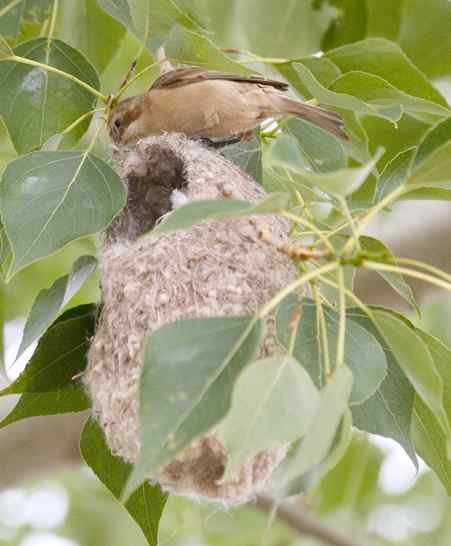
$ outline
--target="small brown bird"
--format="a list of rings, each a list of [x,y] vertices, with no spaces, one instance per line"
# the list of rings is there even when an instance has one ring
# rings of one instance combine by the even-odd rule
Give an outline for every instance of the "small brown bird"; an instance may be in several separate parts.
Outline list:
[[[256,76],[242,76],[190,67],[173,70],[162,75],[156,80],[147,93],[123,100],[112,110],[109,120],[109,129],[112,140],[117,144],[125,145],[132,144],[144,137],[165,132],[174,132],[183,133],[192,138],[225,141],[236,138],[245,138],[266,119],[292,115],[302,118],[342,139],[347,139],[342,118],[336,113],[289,98],[283,93],[289,86],[285,83]]]

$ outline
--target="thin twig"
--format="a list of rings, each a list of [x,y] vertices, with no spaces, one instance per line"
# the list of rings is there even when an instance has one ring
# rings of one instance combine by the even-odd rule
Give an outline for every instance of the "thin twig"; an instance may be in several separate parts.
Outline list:
[[[325,526],[304,513],[282,502],[276,508],[276,515],[280,521],[285,523],[295,531],[301,535],[313,537],[331,546],[364,546],[360,543],[356,543],[352,539],[345,536],[340,533]],[[265,513],[271,513],[274,507],[275,502],[271,497],[264,495],[258,495],[256,505],[257,509]]]

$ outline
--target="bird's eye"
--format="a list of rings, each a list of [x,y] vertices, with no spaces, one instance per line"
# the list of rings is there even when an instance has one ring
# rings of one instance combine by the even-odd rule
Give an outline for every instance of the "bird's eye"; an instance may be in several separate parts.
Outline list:
[[[114,124],[116,128],[120,128],[121,124],[120,120],[118,119],[116,119],[114,123]]]

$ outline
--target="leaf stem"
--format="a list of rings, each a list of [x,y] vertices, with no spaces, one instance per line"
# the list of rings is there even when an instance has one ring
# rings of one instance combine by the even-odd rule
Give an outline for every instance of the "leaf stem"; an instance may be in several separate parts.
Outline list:
[[[12,55],[12,56],[1,59],[0,62],[5,61],[18,62],[16,63],[24,64],[40,68],[49,72],[54,73],[72,81],[76,83],[87,90],[92,94],[107,104],[108,97],[85,82],[74,76],[73,75],[46,64],[23,57]]]
[[[395,260],[398,265],[402,264],[407,265],[411,265],[411,266],[423,269],[451,283],[451,275],[442,270],[431,265],[430,264],[413,259],[408,258],[396,257]]]
[[[24,0],[12,0],[12,1],[1,9],[0,10],[0,17],[4,16],[5,15],[11,10],[15,8],[19,3],[23,1]]]
[[[437,286],[451,292],[451,282],[446,282],[430,275],[407,268],[401,267],[394,265],[384,264],[367,260],[362,261],[362,267],[369,270],[391,272],[401,274],[412,277]]]
[[[347,202],[345,198],[341,196],[337,196],[338,200],[350,227],[354,241],[354,247],[358,250],[360,250],[359,235],[356,230],[355,221],[348,206]]]
[[[401,186],[397,188],[397,189],[390,193],[383,199],[370,209],[366,215],[361,219],[356,228],[353,239],[349,239],[343,249],[343,254],[349,253],[353,250],[355,243],[357,237],[357,241],[365,228],[378,213],[404,193],[406,192],[406,186]]]
[[[295,311],[294,315],[290,321],[289,326],[290,334],[288,346],[287,351],[289,356],[293,356],[295,346],[296,342],[297,335],[300,319],[301,321],[301,309]]]
[[[320,298],[318,290],[314,282],[311,287],[314,300],[316,304],[317,309],[317,313],[323,357],[324,365],[324,375],[326,383],[329,382],[332,374],[331,370],[329,349],[328,336],[323,306]]]
[[[331,253],[333,256],[335,253],[334,248],[328,239],[324,236],[323,232],[316,227],[313,223],[299,216],[293,214],[287,211],[282,211],[281,216],[287,219],[306,227],[316,234],[321,240],[325,246]]]
[[[313,280],[325,274],[338,268],[340,264],[337,262],[332,262],[318,268],[310,271],[291,283],[283,289],[266,304],[262,308],[257,315],[258,318],[263,318],[268,314],[288,295],[292,292],[308,282]]]
[[[374,322],[374,318],[371,309],[360,300],[352,291],[345,287],[344,291],[346,296],[351,300]],[[339,289],[339,285],[325,276],[320,276],[319,281],[332,287],[338,290]]]
[[[119,91],[115,96],[114,99],[117,101],[130,86],[143,75],[150,70],[155,67],[161,64],[162,64],[163,61],[157,61],[147,66],[139,72],[132,77]]]
[[[324,237],[329,240],[335,235],[344,229],[350,226],[351,223],[347,220],[332,230],[325,231],[321,231],[321,233],[326,234]],[[313,247],[314,247],[321,243],[323,241],[319,239],[308,246]],[[354,224],[356,220],[354,217],[352,220]],[[312,230],[312,234],[314,233]]]
[[[346,309],[345,286],[343,268],[337,268],[337,274],[339,298],[339,321],[337,345],[336,360],[336,368],[338,368],[344,364],[345,348],[346,322]]]
[[[98,112],[102,112],[105,111],[105,108],[97,108],[85,113],[76,120],[70,125],[63,130],[61,134],[64,135],[69,133],[74,129],[87,118]]]
[[[49,29],[47,39],[48,48],[50,48],[50,44],[54,34],[55,27],[58,10],[59,4],[59,0],[54,0],[53,2],[53,6]]]

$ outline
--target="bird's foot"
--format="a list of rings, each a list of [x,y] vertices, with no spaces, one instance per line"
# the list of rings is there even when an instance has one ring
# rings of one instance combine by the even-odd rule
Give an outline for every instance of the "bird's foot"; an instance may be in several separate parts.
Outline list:
[[[212,140],[207,138],[203,138],[199,139],[201,143],[202,143],[208,147],[214,149],[220,149],[225,147],[231,145],[239,143],[242,139],[240,134],[240,136],[232,137],[227,139],[221,140]]]

